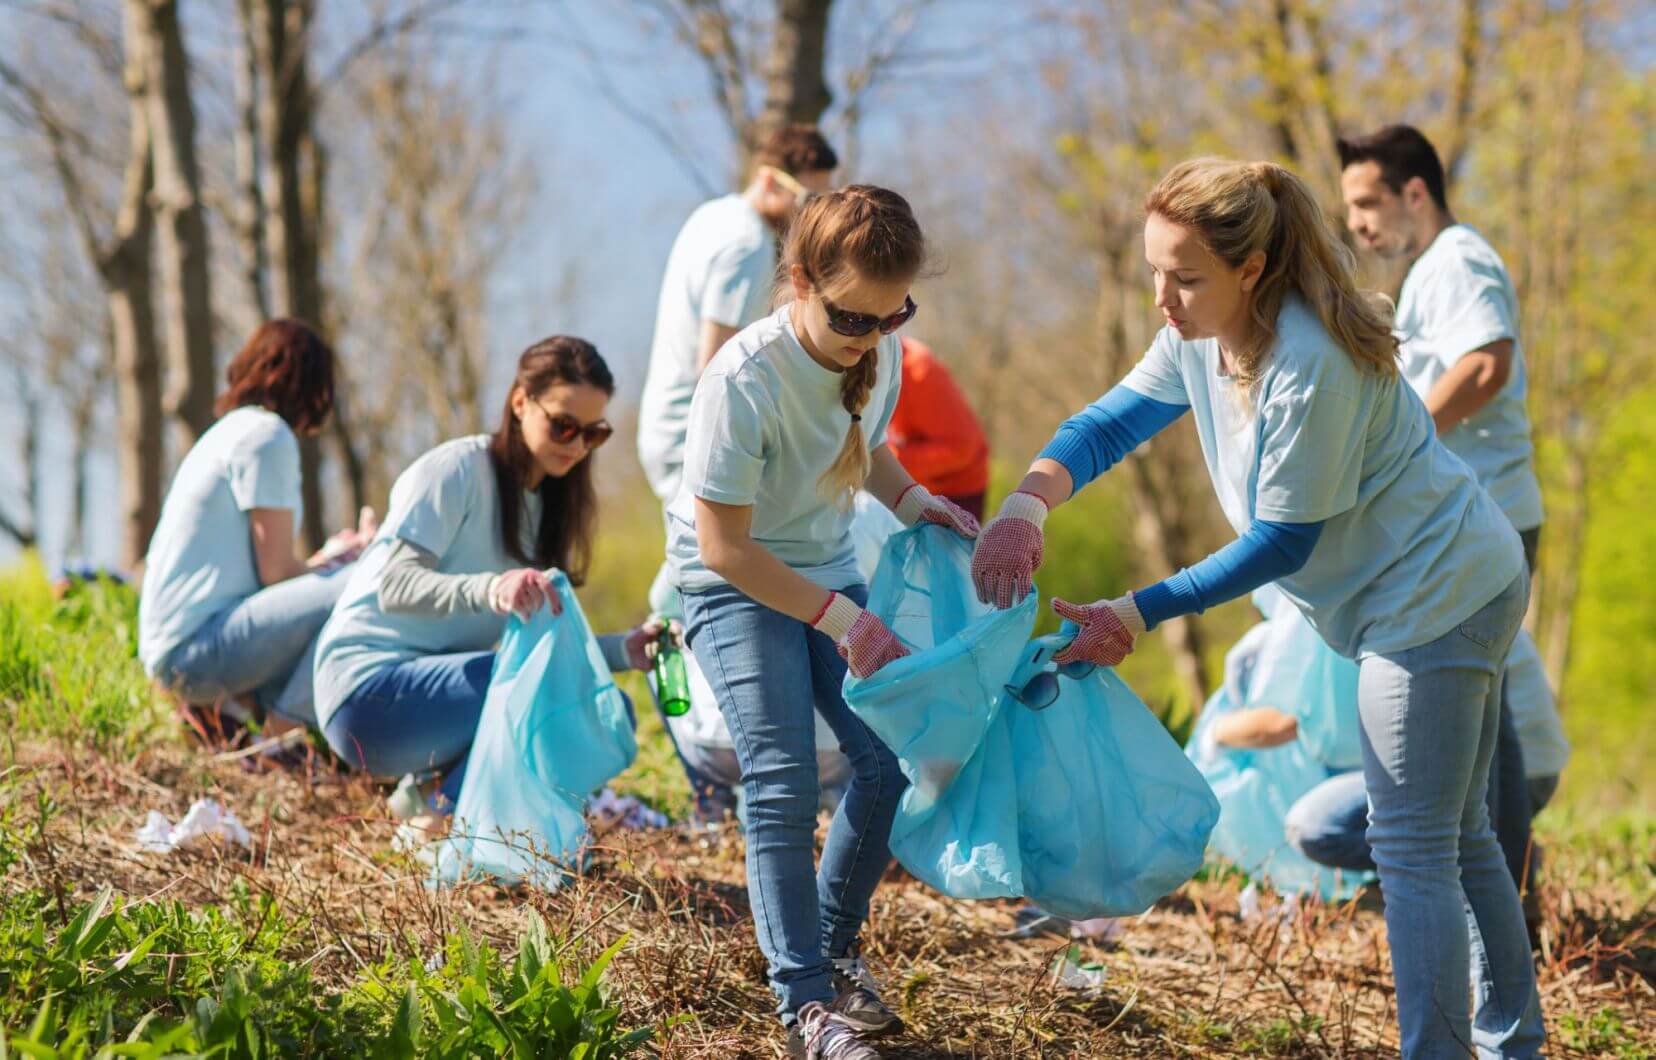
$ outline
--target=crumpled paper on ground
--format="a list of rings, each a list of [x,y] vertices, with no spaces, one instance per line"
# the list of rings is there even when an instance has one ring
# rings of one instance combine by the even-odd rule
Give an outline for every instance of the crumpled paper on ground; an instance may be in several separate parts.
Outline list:
[[[144,823],[136,832],[137,843],[145,850],[158,853],[169,853],[202,837],[233,842],[243,847],[251,847],[251,835],[235,815],[210,798],[196,800],[177,824],[172,824],[165,815],[153,809],[149,812]]]
[[[617,828],[634,831],[667,827],[669,823],[667,816],[648,807],[632,796],[619,796],[611,789],[606,787],[589,799],[586,812],[592,817],[594,830],[607,831]]]

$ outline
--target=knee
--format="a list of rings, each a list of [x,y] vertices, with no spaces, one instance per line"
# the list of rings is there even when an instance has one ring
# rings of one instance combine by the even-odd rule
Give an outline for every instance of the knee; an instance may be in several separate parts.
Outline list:
[[[852,757],[853,781],[857,784],[876,788],[880,799],[894,801],[899,798],[907,783],[895,754],[882,742],[871,735],[867,747],[862,754]]]

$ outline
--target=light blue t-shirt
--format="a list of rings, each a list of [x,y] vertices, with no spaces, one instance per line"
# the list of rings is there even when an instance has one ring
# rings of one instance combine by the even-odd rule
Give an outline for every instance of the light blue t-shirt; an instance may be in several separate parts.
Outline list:
[[[1533,465],[1533,443],[1525,403],[1527,388],[1525,356],[1520,340],[1517,296],[1507,270],[1494,248],[1473,228],[1459,224],[1446,227],[1411,267],[1401,290],[1396,320],[1404,377],[1423,399],[1443,375],[1466,354],[1504,338],[1513,342],[1510,377],[1491,402],[1441,437],[1444,444],[1470,465],[1481,483],[1518,530],[1530,530],[1543,522],[1542,497]]]
[[[677,491],[691,399],[699,377],[697,359],[704,320],[735,328],[742,328],[768,313],[776,266],[775,238],[769,225],[744,197],[733,193],[703,204],[685,222],[670,253],[661,287],[649,365],[639,411],[638,454],[652,488],[660,498],[670,501]]]
[[[693,399],[685,449],[684,482],[668,510],[668,559],[679,587],[693,592],[726,583],[702,563],[694,527],[695,499],[753,507],[750,536],[784,563],[824,588],[839,590],[861,582],[851,532],[853,511],[836,507],[819,492],[817,482],[839,454],[851,422],[839,398],[842,374],[815,363],[795,335],[788,305],[735,335],[710,362]],[[900,386],[900,344],[895,334],[882,337],[873,353],[880,359],[861,423],[870,449],[883,444]]]
[[[248,511],[259,508],[291,510],[296,529],[302,516],[301,467],[297,437],[277,413],[249,405],[227,413],[202,435],[182,460],[168,492],[146,558],[139,603],[139,655],[151,676],[160,672],[168,654],[191,637],[207,621],[262,589],[254,553]]]
[[[489,650],[504,632],[505,618],[491,611],[440,616],[384,613],[378,603],[379,578],[396,540],[405,541],[438,557],[436,571],[446,574],[501,573],[524,565],[505,550],[501,531],[499,493],[488,451],[489,436],[479,435],[452,440],[427,452],[398,477],[391,491],[389,510],[377,536],[354,566],[351,578],[320,635],[315,666],[315,705],[319,725],[325,726],[333,713],[363,681],[383,667],[427,655]],[[532,554],[542,510],[538,494],[524,491],[520,533],[526,554]]]
[[[1186,341],[1166,327],[1122,384],[1158,402],[1191,405],[1208,469],[1227,519],[1240,535],[1254,518],[1289,523],[1324,522],[1322,533],[1305,566],[1275,583],[1332,647],[1349,657],[1402,650],[1440,637],[1498,595],[1524,568],[1519,538],[1467,466],[1438,442],[1422,400],[1400,380],[1363,373],[1298,298],[1286,301],[1277,321],[1278,339],[1250,403],[1222,370],[1217,340]]]

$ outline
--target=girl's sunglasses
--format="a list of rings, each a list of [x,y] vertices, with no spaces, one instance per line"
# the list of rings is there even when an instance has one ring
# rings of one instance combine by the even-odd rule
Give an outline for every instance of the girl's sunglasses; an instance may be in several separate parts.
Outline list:
[[[1085,662],[1073,662],[1060,665],[1052,661],[1080,632],[1079,626],[1065,620],[1059,632],[1034,639],[1026,648],[1019,664],[1005,690],[1015,700],[1034,711],[1043,710],[1055,703],[1060,693],[1059,676],[1083,681],[1097,670],[1096,664]]]
[[[578,437],[583,440],[588,449],[597,449],[613,435],[613,426],[606,420],[601,420],[585,425],[573,416],[562,413],[555,414],[548,411],[537,402],[537,406],[548,420],[550,437],[556,444],[568,444]]]
[[[839,334],[849,337],[862,337],[877,328],[882,335],[890,334],[911,320],[917,311],[917,306],[911,297],[906,297],[904,306],[898,312],[883,318],[870,314],[854,312],[838,308],[824,297],[823,302],[829,328]]]

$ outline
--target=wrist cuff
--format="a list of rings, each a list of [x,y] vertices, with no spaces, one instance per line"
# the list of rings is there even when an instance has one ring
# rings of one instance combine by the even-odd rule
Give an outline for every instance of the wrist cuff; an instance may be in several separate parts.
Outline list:
[[[922,512],[927,508],[932,506],[933,496],[924,486],[915,483],[907,487],[900,496],[893,511],[897,518],[907,527],[913,527],[919,520]]]
[[[849,632],[852,626],[863,613],[863,609],[848,597],[841,593],[835,592],[822,612],[812,624],[814,628],[826,634],[837,644],[841,643]]]
[[[1022,519],[1032,523],[1039,528],[1043,526],[1049,510],[1045,500],[1034,494],[1019,490],[1008,496],[999,510],[998,517],[1009,517]]]
[[[1124,625],[1135,637],[1144,635],[1147,631],[1146,623],[1139,610],[1134,598],[1134,594],[1130,592],[1120,598],[1110,601],[1110,605]]]

